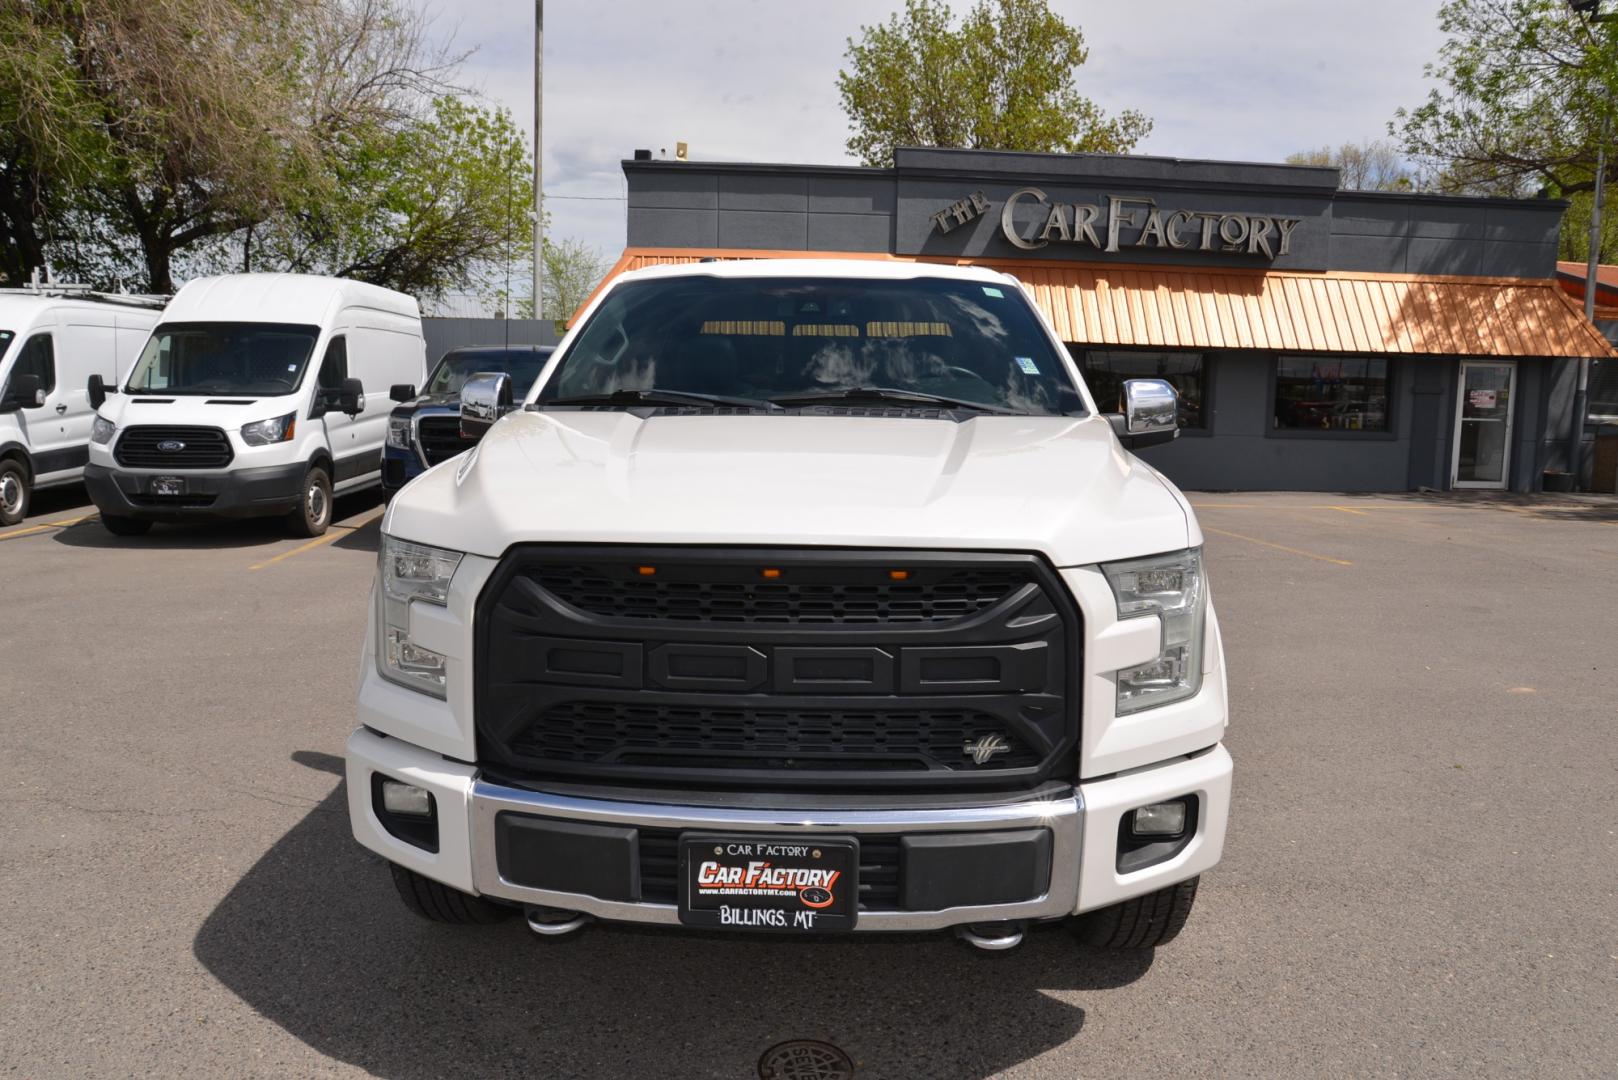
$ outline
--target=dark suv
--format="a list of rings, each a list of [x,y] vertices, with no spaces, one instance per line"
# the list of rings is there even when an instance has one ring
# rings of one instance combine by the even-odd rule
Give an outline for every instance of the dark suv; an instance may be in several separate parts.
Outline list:
[[[462,438],[458,413],[460,390],[470,376],[488,371],[509,374],[514,392],[525,396],[553,351],[552,346],[514,345],[506,346],[462,346],[447,351],[437,363],[420,393],[414,386],[394,386],[392,399],[401,403],[390,414],[382,468],[382,487],[388,499],[409,481],[431,467],[468,449],[475,440]]]

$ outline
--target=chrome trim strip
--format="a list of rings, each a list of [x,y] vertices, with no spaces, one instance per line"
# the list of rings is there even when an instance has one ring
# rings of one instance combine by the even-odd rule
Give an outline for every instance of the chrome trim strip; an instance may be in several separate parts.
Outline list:
[[[421,413],[419,409],[411,414],[411,443],[418,459],[424,469],[432,468],[425,456],[420,437],[420,427]]]
[[[855,931],[923,931],[971,923],[1071,916],[1077,904],[1083,801],[1077,789],[1067,796],[1026,803],[945,809],[839,810],[779,810],[677,806],[579,798],[504,787],[478,779],[470,792],[473,884],[482,895],[576,911],[611,920],[680,926],[675,905],[604,900],[586,895],[535,889],[511,883],[499,875],[495,839],[495,816],[504,810],[570,820],[659,828],[747,832],[881,834],[972,831],[1050,827],[1053,839],[1050,887],[1045,895],[1022,903],[951,908],[934,911],[861,911]]]

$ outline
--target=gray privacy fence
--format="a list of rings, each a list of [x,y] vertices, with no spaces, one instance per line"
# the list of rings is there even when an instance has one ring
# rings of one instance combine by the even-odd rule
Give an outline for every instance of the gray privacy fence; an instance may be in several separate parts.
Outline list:
[[[476,318],[423,318],[422,322],[429,370],[447,350],[460,346],[496,346],[508,344],[556,345],[560,339],[551,320]]]

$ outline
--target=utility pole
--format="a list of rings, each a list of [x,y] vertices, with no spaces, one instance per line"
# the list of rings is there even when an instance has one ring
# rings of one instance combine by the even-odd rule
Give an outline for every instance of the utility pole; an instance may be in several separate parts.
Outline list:
[[[542,160],[543,152],[542,129],[543,101],[542,69],[544,0],[535,0],[534,73],[534,141],[533,174],[534,201],[533,212],[533,262],[532,279],[534,318],[543,319],[543,291],[544,259],[543,255],[544,221]]]
[[[1595,301],[1598,285],[1599,260],[1604,206],[1607,150],[1612,131],[1613,93],[1610,80],[1605,90],[1595,173],[1586,279],[1584,285],[1584,312],[1588,321],[1594,326]],[[1568,440],[1568,469],[1577,487],[1583,474],[1583,434],[1588,411],[1589,357],[1579,358],[1574,400]],[[1601,0],[1567,0],[1575,15],[1583,21],[1594,54],[1600,51],[1594,24],[1614,21],[1618,16],[1601,13]]]

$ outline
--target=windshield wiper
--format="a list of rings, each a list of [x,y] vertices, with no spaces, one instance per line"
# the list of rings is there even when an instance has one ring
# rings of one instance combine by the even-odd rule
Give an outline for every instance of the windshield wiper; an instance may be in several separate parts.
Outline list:
[[[785,407],[833,403],[866,401],[891,403],[901,405],[931,406],[966,409],[996,414],[1021,415],[1014,410],[986,404],[922,392],[893,388],[864,386],[822,391],[808,391],[777,396],[770,399],[776,405]]]
[[[622,389],[604,394],[571,396],[536,402],[536,407],[557,406],[624,405],[643,404],[666,405],[724,406],[775,410],[781,407],[762,399],[653,388],[649,389]]]

